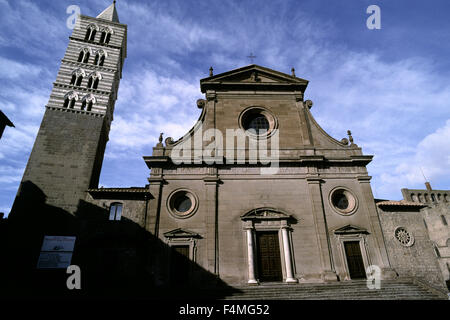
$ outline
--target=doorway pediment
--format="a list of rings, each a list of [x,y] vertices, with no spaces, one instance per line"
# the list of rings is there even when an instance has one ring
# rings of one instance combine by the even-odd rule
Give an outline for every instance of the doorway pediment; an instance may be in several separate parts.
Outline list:
[[[347,234],[369,234],[369,231],[368,233],[367,229],[357,226],[349,224],[345,226],[334,230],[334,234],[338,235]]]

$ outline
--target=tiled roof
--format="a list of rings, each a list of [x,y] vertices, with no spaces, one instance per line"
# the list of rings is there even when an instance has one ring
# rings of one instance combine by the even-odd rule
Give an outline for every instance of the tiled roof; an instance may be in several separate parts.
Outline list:
[[[127,188],[99,188],[89,189],[86,191],[91,192],[110,192],[112,193],[117,192],[121,193],[125,192],[134,193],[144,193],[149,192],[148,189],[149,188],[141,187],[131,187]]]
[[[425,207],[426,205],[427,204],[413,202],[411,201],[401,200],[397,201],[393,200],[385,200],[387,201],[382,201],[377,203],[378,206],[402,206],[421,207]]]

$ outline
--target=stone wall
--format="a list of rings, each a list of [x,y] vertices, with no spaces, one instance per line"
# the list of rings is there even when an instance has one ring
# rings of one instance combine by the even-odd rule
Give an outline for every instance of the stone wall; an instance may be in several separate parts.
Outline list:
[[[397,272],[401,276],[422,278],[437,287],[445,288],[444,280],[441,273],[435,252],[419,209],[407,209],[400,207],[384,207],[379,208],[379,214],[385,241],[391,265]],[[405,228],[409,234],[413,236],[414,240],[413,243],[406,246],[402,245],[395,237],[395,230],[400,227]]]

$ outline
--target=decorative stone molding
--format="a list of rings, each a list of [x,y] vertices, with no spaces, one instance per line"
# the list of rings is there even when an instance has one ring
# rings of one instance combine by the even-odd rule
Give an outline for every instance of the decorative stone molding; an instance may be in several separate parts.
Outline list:
[[[259,139],[264,138],[269,138],[275,131],[278,127],[278,121],[274,114],[265,107],[257,106],[251,106],[244,109],[240,114],[238,118],[238,124],[240,128],[244,131],[246,135],[250,137]],[[265,117],[269,124],[269,129],[263,134],[257,134],[247,130],[247,123],[251,117],[255,115],[260,115]]]
[[[198,99],[197,102],[197,107],[200,109],[204,108],[206,104],[206,100],[202,99]]]
[[[341,215],[348,216],[353,214],[357,211],[359,202],[357,197],[346,187],[339,186],[331,190],[328,197],[329,203],[332,209],[336,212]]]
[[[259,282],[256,278],[256,270],[255,253],[256,249],[255,240],[255,232],[262,231],[277,231],[280,237],[281,234],[280,249],[280,253],[283,253],[282,258],[282,263],[284,266],[284,277],[286,283],[297,283],[298,281],[295,277],[295,268],[292,255],[290,235],[292,231],[289,224],[295,220],[292,216],[283,211],[273,208],[263,207],[249,211],[240,217],[243,222],[243,228],[246,232],[247,244],[248,280],[248,284],[258,284]]]
[[[79,100],[79,96],[77,92],[73,91],[69,91],[71,92],[66,93],[64,97],[64,99],[68,99],[70,100],[75,99],[75,101],[78,101]]]
[[[304,106],[308,108],[309,109],[311,109],[313,105],[313,101],[311,100],[307,100],[305,101],[304,102]]]
[[[169,212],[174,218],[181,219],[186,219],[190,217],[195,214],[198,208],[199,203],[198,198],[193,192],[187,189],[181,188],[175,190],[167,197],[167,201],[166,205]],[[177,202],[182,197],[184,197],[190,201],[190,207],[185,211],[180,211],[176,208]]]
[[[415,240],[413,235],[409,232],[408,232],[406,228],[402,227],[396,227],[394,231],[394,236],[397,241],[403,246],[407,247],[411,247],[414,243]]]
[[[344,280],[351,280],[350,275],[349,268],[346,256],[344,243],[348,241],[355,241],[359,242],[362,258],[365,270],[372,264],[370,259],[367,241],[367,237],[370,233],[364,228],[352,225],[346,225],[346,226],[336,229],[333,231],[335,239],[338,249],[341,260],[344,267]]]

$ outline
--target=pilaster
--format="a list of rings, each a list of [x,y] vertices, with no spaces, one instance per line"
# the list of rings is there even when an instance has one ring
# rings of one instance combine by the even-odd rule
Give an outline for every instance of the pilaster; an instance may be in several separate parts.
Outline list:
[[[323,181],[317,176],[310,176],[306,178],[310,195],[312,212],[314,219],[317,241],[319,249],[322,269],[322,279],[325,281],[337,281],[337,276],[335,271],[331,253],[331,248],[326,221],[322,198],[321,184]]]

